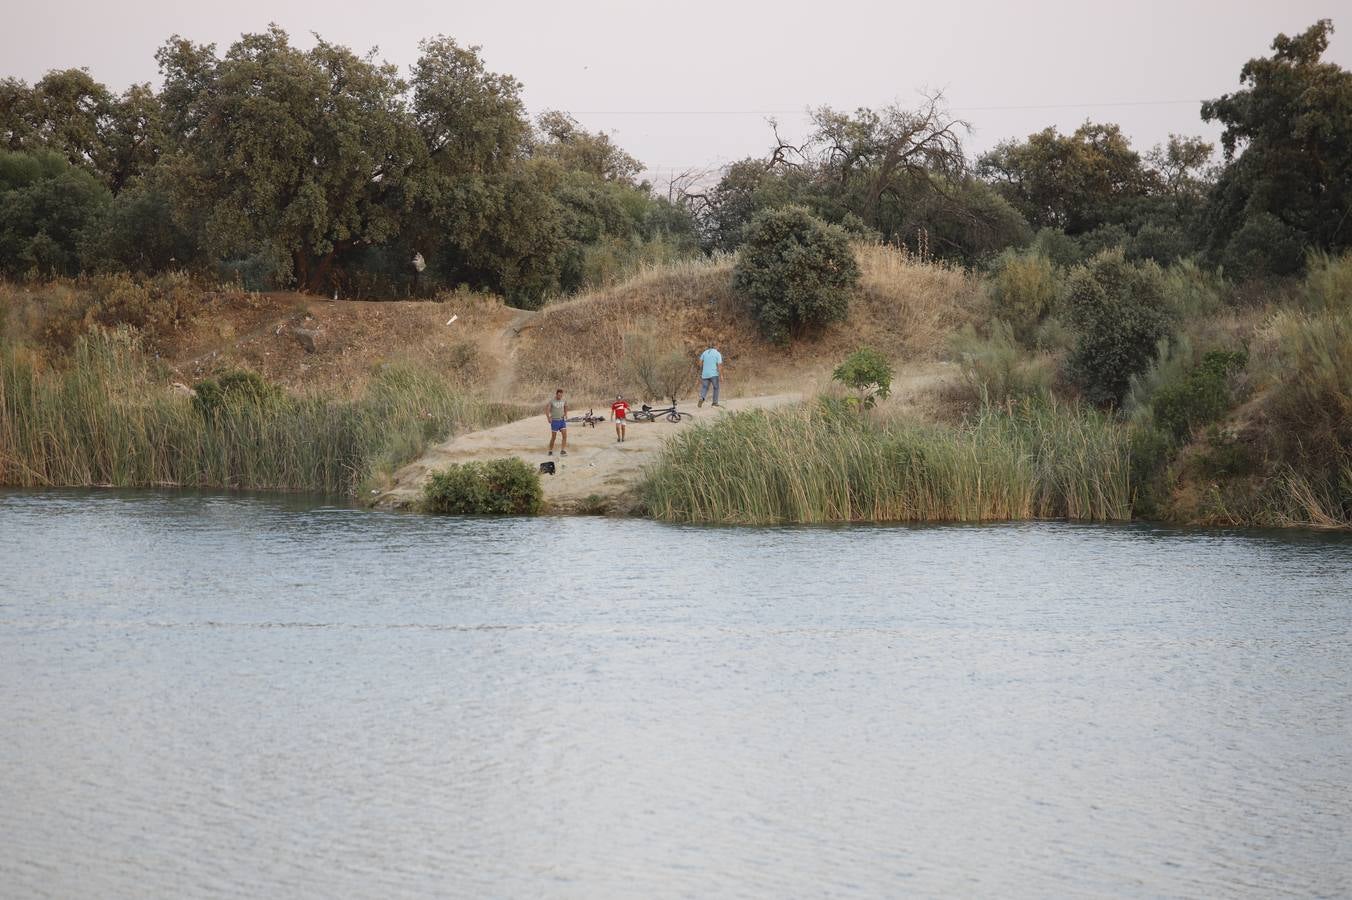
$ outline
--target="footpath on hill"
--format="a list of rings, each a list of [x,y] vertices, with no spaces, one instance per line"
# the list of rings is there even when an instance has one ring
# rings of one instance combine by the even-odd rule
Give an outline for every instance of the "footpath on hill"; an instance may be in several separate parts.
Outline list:
[[[550,432],[543,410],[537,415],[489,429],[462,434],[430,449],[421,458],[397,471],[391,487],[372,498],[373,505],[384,508],[416,509],[431,473],[450,464],[515,456],[533,467],[548,460],[555,461],[555,475],[541,475],[545,498],[551,512],[625,512],[635,504],[634,492],[644,468],[668,440],[702,422],[708,422],[728,411],[782,406],[802,401],[800,394],[779,394],[744,398],[724,398],[722,407],[680,407],[692,415],[679,424],[660,419],[650,423],[629,423],[625,442],[617,443],[613,422],[608,421],[589,427],[576,422],[569,425],[568,456],[560,456],[557,443],[553,457],[547,455]],[[569,410],[576,415],[586,408]]]

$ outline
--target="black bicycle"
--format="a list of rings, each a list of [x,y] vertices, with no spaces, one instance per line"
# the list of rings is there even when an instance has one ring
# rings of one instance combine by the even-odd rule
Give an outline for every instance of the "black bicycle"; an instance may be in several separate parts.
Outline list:
[[[632,416],[635,422],[652,422],[664,417],[669,422],[679,423],[686,418],[692,418],[692,413],[678,411],[674,403],[671,407],[655,409],[646,404],[642,405],[641,409],[633,412]]]
[[[608,421],[604,415],[596,415],[590,408],[585,415],[577,416],[572,416],[567,419],[568,423],[580,424],[586,427],[595,427],[597,423]]]

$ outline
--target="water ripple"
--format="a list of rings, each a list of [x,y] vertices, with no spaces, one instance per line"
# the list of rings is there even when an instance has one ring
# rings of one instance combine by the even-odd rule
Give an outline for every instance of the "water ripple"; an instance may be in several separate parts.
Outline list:
[[[1036,524],[948,527],[709,529],[596,519],[489,521],[374,514],[288,497],[97,492],[0,492],[0,893],[5,896],[569,896],[1000,895],[1349,896],[1352,882],[1352,541],[1331,535]]]

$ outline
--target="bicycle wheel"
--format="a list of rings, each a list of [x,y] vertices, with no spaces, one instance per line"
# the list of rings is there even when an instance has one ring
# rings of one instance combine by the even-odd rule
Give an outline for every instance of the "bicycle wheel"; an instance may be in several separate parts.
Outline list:
[[[684,413],[674,411],[667,413],[666,418],[669,422],[677,423],[681,423]]]
[[[653,415],[649,412],[640,410],[632,413],[632,417],[635,422],[650,422],[654,421]]]

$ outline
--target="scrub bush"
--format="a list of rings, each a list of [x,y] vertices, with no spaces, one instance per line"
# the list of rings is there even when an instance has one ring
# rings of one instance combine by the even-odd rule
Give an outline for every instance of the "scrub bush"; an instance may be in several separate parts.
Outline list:
[[[1164,384],[1155,393],[1151,406],[1154,421],[1158,427],[1177,441],[1184,441],[1196,428],[1216,422],[1229,410],[1233,400],[1231,376],[1243,369],[1247,362],[1247,353],[1241,351],[1213,351],[1206,353],[1200,365],[1193,368],[1184,378]]]
[[[1168,331],[1168,322],[1165,280],[1160,268],[1152,262],[1130,263],[1120,249],[1103,252],[1075,271],[1069,279],[1067,297],[1070,320],[1079,335],[1067,363],[1067,374],[1090,402],[1099,405],[1120,404],[1128,388],[1131,377],[1146,370],[1155,357],[1157,343]]]
[[[804,207],[790,206],[761,212],[750,222],[734,273],[734,288],[745,297],[764,337],[781,344],[807,330],[846,318],[850,297],[859,280],[859,269],[844,230],[815,218]]]
[[[424,489],[424,508],[427,512],[458,515],[534,515],[539,513],[543,504],[543,493],[538,473],[521,460],[514,458],[502,458],[481,462],[453,464],[434,474]]]
[[[198,293],[188,276],[180,273],[168,273],[152,278],[137,277],[126,273],[91,278],[90,285],[94,298],[94,319],[100,324],[111,327],[126,325],[141,331],[152,345],[159,343],[192,318]]]
[[[281,389],[257,373],[246,370],[229,370],[217,376],[203,380],[194,385],[194,406],[204,418],[210,419],[231,405],[261,407],[275,404],[282,396]]]
[[[1047,355],[1031,355],[1016,341],[1012,328],[1006,323],[998,319],[990,323],[988,336],[981,336],[970,324],[950,338],[950,348],[961,366],[964,381],[976,398],[998,404],[1022,397],[1049,396],[1053,388],[1054,366]]]
[[[1006,251],[1000,258],[988,284],[993,316],[1011,324],[1015,335],[1022,343],[1029,344],[1035,339],[1038,326],[1044,318],[1053,312],[1058,302],[1061,288],[1059,274],[1049,257],[1039,252],[1022,252]]]

